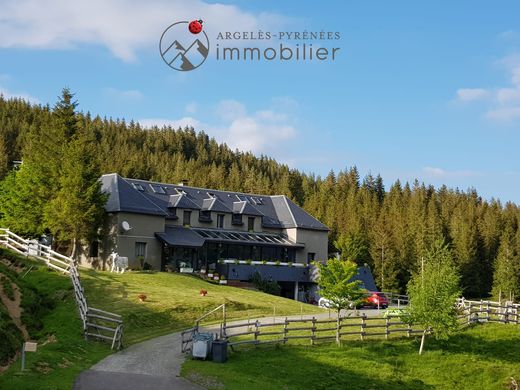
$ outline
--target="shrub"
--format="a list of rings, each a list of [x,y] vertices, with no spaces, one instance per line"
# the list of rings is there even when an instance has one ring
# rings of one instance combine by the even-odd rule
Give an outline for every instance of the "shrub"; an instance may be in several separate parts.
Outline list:
[[[280,285],[275,281],[262,278],[259,272],[254,272],[252,275],[251,281],[256,288],[261,291],[273,295],[279,295],[281,291]]]

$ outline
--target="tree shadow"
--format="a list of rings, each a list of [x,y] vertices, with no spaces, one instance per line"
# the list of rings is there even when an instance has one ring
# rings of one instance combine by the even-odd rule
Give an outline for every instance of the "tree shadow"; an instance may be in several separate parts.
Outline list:
[[[498,338],[480,337],[476,335],[469,333],[472,329],[476,330],[481,327],[488,325],[484,324],[480,324],[468,329],[464,330],[452,336],[446,340],[436,340],[432,339],[427,341],[427,350],[441,351],[453,353],[470,354],[477,355],[483,358],[493,360],[499,360],[511,363],[511,362],[520,363],[520,355],[518,352],[518,348],[520,338],[519,333],[515,334],[511,333],[509,338]],[[518,325],[508,324],[502,324],[499,326],[510,327],[514,327],[518,328]]]
[[[273,388],[286,389],[353,389],[376,390],[422,390],[436,388],[418,379],[400,378],[401,373],[393,370],[389,364],[381,364],[370,361],[357,360],[355,364],[349,364],[355,359],[351,357],[343,362],[341,357],[348,356],[350,350],[346,348],[328,349],[324,350],[319,347],[285,346],[274,347],[266,346],[243,350],[230,354],[229,363],[221,364],[209,362],[195,362],[188,364],[188,368],[182,373],[191,378],[190,372],[193,367],[196,372],[198,365],[206,365],[200,369],[206,374],[214,375],[217,379],[225,378],[224,382],[227,388],[237,388],[245,382],[249,389]]]

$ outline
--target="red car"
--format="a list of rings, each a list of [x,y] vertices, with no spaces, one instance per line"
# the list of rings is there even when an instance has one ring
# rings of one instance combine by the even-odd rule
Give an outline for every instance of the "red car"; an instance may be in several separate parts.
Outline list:
[[[364,299],[360,306],[368,306],[377,308],[378,307],[384,309],[388,308],[388,300],[384,293],[380,292],[368,292],[366,297]]]

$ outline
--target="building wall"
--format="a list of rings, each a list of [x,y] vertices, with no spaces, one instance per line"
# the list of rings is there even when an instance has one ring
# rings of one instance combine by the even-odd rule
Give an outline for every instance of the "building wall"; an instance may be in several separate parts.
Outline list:
[[[161,257],[162,249],[160,241],[155,236],[155,232],[164,232],[165,226],[165,219],[161,216],[156,216],[139,214],[123,213],[118,213],[115,220],[116,224],[115,226],[117,231],[114,250],[122,257],[128,257],[130,268],[140,268],[140,263],[135,254],[136,242],[142,242],[146,243],[146,252],[144,261],[150,264],[153,269],[160,270],[161,266]],[[127,221],[132,229],[125,233],[121,227],[122,221]]]
[[[315,253],[315,260],[328,260],[328,232],[324,231],[310,230],[298,228],[293,228],[291,229],[285,229],[285,233],[291,240],[305,244],[305,248],[301,249],[296,252],[296,262],[307,264],[308,253]]]

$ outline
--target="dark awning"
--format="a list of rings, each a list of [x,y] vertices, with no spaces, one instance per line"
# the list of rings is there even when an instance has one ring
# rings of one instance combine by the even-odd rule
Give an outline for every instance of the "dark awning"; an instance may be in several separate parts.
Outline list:
[[[163,233],[154,233],[158,238],[165,243],[171,246],[186,247],[202,247],[205,240],[191,229],[182,227],[166,227],[165,232]]]

